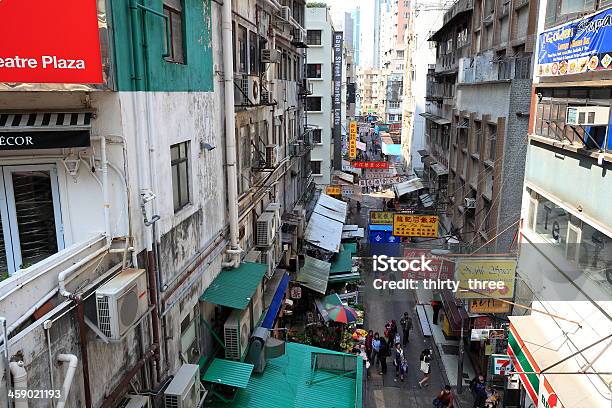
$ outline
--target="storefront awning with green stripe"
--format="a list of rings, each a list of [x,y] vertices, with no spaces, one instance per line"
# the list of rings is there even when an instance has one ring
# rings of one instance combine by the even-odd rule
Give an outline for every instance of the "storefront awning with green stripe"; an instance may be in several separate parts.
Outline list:
[[[213,361],[202,377],[202,381],[234,387],[243,389],[247,387],[254,367],[253,364],[244,363],[216,358]]]
[[[296,278],[296,282],[305,287],[322,294],[326,293],[329,277],[331,264],[327,262],[309,256],[305,256],[304,266],[299,271]]]
[[[245,310],[248,306],[257,287],[261,282],[268,268],[266,264],[245,262],[237,268],[233,269],[224,269],[220,273],[200,297],[200,301],[205,301],[211,303],[236,309]]]

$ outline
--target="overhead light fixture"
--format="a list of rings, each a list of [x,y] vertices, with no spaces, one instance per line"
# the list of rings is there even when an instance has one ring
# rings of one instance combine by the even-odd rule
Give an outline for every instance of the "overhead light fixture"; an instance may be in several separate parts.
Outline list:
[[[70,155],[62,160],[62,162],[67,172],[74,178],[77,176],[80,162],[80,159],[73,154],[70,154]]]

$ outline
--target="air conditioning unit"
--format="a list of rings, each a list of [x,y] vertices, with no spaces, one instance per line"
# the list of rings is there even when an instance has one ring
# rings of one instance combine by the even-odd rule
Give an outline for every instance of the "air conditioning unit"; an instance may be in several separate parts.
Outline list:
[[[282,225],[281,216],[281,207],[280,203],[269,203],[266,207],[264,211],[265,212],[272,213],[274,214],[275,224],[275,231],[279,231]]]
[[[250,250],[246,255],[243,260],[243,262],[246,262],[259,263],[261,258],[261,252],[256,250]]]
[[[289,6],[281,6],[281,9],[280,16],[283,20],[288,21],[291,19],[292,15],[291,10]]]
[[[227,319],[224,325],[225,358],[235,360],[241,360],[247,348],[251,330],[249,311],[248,307],[246,310],[234,310]]]
[[[256,237],[256,245],[262,247],[266,247],[271,246],[273,242],[275,237],[276,230],[275,215],[269,212],[263,212],[259,217],[256,222],[256,229],[255,233]]]
[[[199,406],[201,396],[200,393],[199,366],[194,364],[183,364],[176,373],[173,379],[164,392],[164,396],[165,408],[190,408]]]
[[[474,209],[476,204],[476,199],[474,198],[465,198],[465,205],[466,209]]]
[[[275,257],[275,246],[269,246],[266,250],[261,252],[261,262],[267,265],[266,277],[271,278],[277,265]]]
[[[144,269],[136,269],[130,268],[122,271],[109,281],[96,290],[96,298],[98,325],[103,334],[111,340],[120,340],[130,327],[138,321],[146,312],[148,308],[147,283],[146,275]]]
[[[568,107],[566,115],[566,124],[571,125],[594,126],[609,126],[610,107],[596,106],[582,106],[580,107]]]
[[[261,52],[261,62],[266,63],[279,63],[281,62],[282,54],[280,50],[274,49],[262,49]]]
[[[255,293],[253,296],[253,322],[259,322],[263,312],[263,294],[262,285],[260,284],[257,288]]]
[[[276,145],[267,145],[266,148],[266,168],[275,168],[278,162],[278,146]]]
[[[298,43],[306,43],[306,31],[302,29],[295,28],[293,31],[293,42]]]
[[[260,84],[258,76],[248,76],[246,82],[246,86],[248,86],[248,90],[243,90],[248,97],[250,102],[255,105],[260,105]]]
[[[151,408],[150,399],[148,396],[140,395],[132,395],[128,394],[120,403],[117,408]]]
[[[273,104],[273,97],[272,92],[271,92],[267,90],[262,90],[261,92],[260,103],[266,105]]]

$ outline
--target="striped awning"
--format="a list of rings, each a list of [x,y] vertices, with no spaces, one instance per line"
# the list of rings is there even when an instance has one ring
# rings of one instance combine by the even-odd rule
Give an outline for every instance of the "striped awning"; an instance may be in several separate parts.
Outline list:
[[[76,147],[88,147],[90,143],[91,120],[94,113],[88,112],[56,112],[52,113],[0,113],[0,150],[49,149]]]

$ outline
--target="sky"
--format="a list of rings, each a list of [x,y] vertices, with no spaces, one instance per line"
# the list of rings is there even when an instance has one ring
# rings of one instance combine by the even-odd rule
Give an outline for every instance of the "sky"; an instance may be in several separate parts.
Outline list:
[[[344,12],[350,12],[359,6],[361,13],[361,24],[360,61],[360,66],[372,66],[373,56],[374,4],[374,0],[324,0],[331,8],[331,13],[335,28],[341,31],[344,27]],[[310,0],[307,2],[318,2],[318,0]]]

